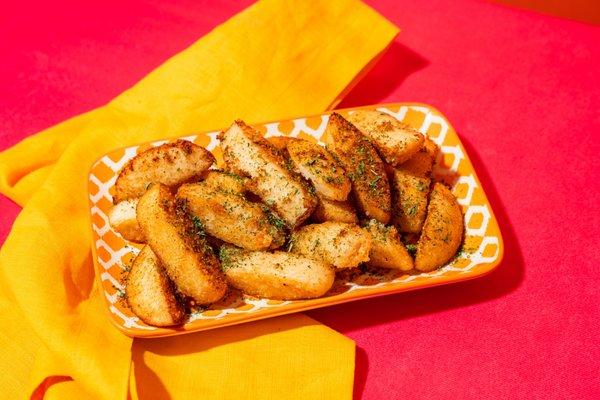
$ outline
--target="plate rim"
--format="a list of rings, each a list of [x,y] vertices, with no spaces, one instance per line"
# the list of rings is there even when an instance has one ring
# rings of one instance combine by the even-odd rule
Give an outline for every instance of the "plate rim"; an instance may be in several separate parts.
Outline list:
[[[206,325],[185,329],[185,324],[180,327],[157,327],[153,330],[144,331],[126,327],[121,323],[110,309],[112,305],[106,297],[101,278],[101,273],[95,241],[96,234],[93,230],[92,217],[92,208],[94,204],[89,197],[92,182],[90,178],[95,167],[105,157],[120,151],[153,143],[159,141],[172,140],[219,131],[223,129],[208,130],[187,135],[182,135],[135,143],[115,148],[98,157],[92,164],[87,174],[88,212],[92,234],[92,241],[91,245],[95,275],[95,282],[105,305],[105,313],[113,326],[125,335],[134,338],[159,338],[217,329],[284,315],[348,303],[361,300],[462,282],[483,277],[495,270],[501,263],[504,257],[504,239],[491,203],[459,135],[445,115],[437,108],[429,104],[418,102],[393,102],[387,103],[374,104],[330,110],[303,116],[290,117],[250,124],[252,126],[263,125],[294,120],[321,116],[335,112],[342,112],[361,109],[373,109],[387,107],[417,106],[426,108],[435,112],[444,118],[450,129],[454,132],[466,159],[471,166],[472,174],[476,183],[481,189],[490,213],[489,223],[493,223],[496,227],[498,242],[498,253],[494,261],[475,264],[476,267],[460,275],[449,278],[442,275],[429,277],[424,281],[406,286],[402,286],[385,290],[378,290],[360,295],[344,298],[335,298],[336,295],[307,300],[312,303],[292,303],[283,308],[274,307],[260,310],[253,313],[231,315],[226,323],[221,319],[213,319]]]

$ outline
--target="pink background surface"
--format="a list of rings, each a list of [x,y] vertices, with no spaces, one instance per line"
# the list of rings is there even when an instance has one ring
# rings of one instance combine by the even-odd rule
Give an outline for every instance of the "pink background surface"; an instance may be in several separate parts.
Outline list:
[[[340,105],[348,106],[397,101],[414,101],[432,104],[447,116],[463,140],[499,220],[506,246],[504,261],[494,273],[480,280],[342,305],[308,313],[312,317],[353,338],[357,345],[355,397],[367,399],[396,398],[600,398],[600,276],[598,155],[600,151],[600,29],[476,1],[430,1],[424,2],[373,0],[367,2],[404,30],[382,60]],[[81,2],[54,1],[53,5],[23,1],[0,5],[0,148],[4,149],[32,133],[107,102],[173,54],[186,47],[215,26],[250,3],[234,1],[132,1],[125,4],[113,0]],[[19,207],[0,197],[0,243],[6,237]]]

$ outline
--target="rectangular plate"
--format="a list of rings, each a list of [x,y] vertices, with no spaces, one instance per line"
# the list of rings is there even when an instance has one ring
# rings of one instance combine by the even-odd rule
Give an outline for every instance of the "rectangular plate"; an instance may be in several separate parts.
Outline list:
[[[356,109],[376,109],[390,114],[428,136],[439,145],[441,150],[434,176],[450,185],[463,210],[465,225],[465,241],[462,252],[445,266],[433,272],[408,274],[397,271],[379,272],[368,271],[337,279],[331,291],[324,297],[310,300],[278,301],[246,297],[234,291],[218,303],[192,315],[187,323],[178,328],[159,328],[146,325],[132,313],[123,297],[126,272],[142,246],[127,242],[109,226],[107,215],[112,205],[113,186],[119,169],[142,149],[168,142],[166,140],[116,150],[102,157],[92,166],[89,177],[89,197],[94,244],[93,248],[96,272],[112,323],[129,337],[161,337],[215,328],[377,296],[471,279],[488,273],[498,265],[503,255],[502,237],[491,207],[462,144],[456,133],[444,116],[431,106],[412,103],[395,104],[376,105],[336,111],[344,115]],[[314,116],[254,125],[256,129],[268,136],[288,135],[314,141],[320,140],[328,121],[329,113]],[[219,131],[182,137],[210,150],[222,166],[221,151],[217,137]]]

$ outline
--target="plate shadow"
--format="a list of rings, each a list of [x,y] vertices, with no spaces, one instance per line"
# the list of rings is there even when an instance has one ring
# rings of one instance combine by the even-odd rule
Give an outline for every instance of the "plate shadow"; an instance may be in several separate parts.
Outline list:
[[[371,70],[356,85],[344,98],[336,108],[344,108],[379,103],[405,80],[410,75],[424,68],[429,65],[429,61],[408,47],[396,41],[394,41]]]

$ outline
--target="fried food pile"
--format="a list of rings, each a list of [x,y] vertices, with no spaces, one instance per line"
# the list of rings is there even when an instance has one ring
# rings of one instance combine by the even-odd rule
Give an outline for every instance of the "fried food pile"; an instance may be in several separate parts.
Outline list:
[[[214,169],[215,159],[209,151],[188,141],[179,140],[140,152],[123,167],[115,182],[113,207],[109,214],[110,226],[126,240],[146,244],[133,263],[126,283],[126,299],[133,312],[145,323],[156,326],[178,325],[186,321],[189,304],[208,305],[222,299],[230,286],[250,296],[284,300],[307,299],[323,296],[331,289],[338,271],[356,268],[364,264],[370,267],[411,271],[431,271],[444,265],[456,254],[463,237],[463,217],[458,203],[448,187],[432,179],[432,171],[439,149],[435,143],[388,114],[369,110],[357,110],[346,119],[336,112],[331,115],[322,140],[327,146],[291,137],[265,137],[239,119],[219,135],[224,161],[222,169]]]

